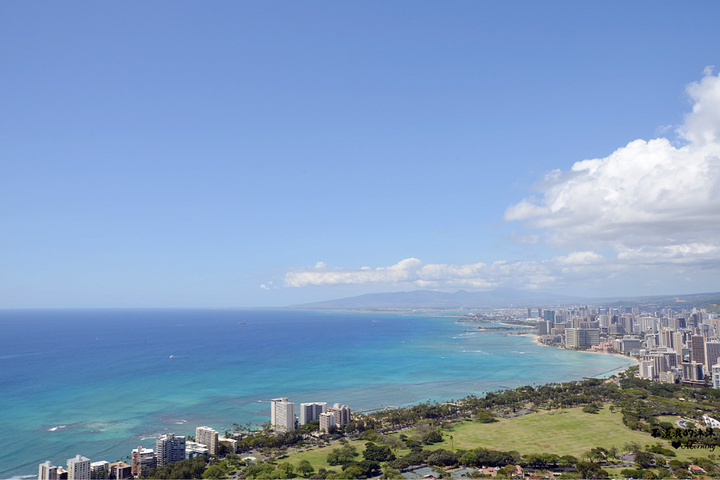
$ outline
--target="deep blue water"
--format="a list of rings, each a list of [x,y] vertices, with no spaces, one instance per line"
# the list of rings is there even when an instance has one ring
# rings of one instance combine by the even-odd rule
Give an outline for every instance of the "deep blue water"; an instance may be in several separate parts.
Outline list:
[[[567,351],[534,345],[532,338],[494,331],[478,332],[475,324],[456,322],[457,318],[427,315],[219,309],[215,310],[0,310],[0,429],[7,439],[0,451],[0,478],[37,474],[37,464],[49,460],[64,467],[66,460],[80,453],[94,461],[124,459],[138,444],[154,449],[154,438],[163,433],[194,434],[195,426],[208,425],[221,432],[233,423],[269,421],[269,399],[284,395],[297,404],[311,401],[341,402],[355,410],[388,405],[404,405],[426,400],[447,400],[501,388],[580,379],[630,364],[626,359]]]

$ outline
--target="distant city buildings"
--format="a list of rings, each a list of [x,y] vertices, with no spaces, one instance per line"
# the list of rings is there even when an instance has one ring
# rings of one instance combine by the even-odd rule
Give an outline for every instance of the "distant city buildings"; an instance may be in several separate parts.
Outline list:
[[[720,370],[714,367],[720,363],[720,317],[704,310],[678,311],[665,308],[648,311],[635,307],[605,308],[592,308],[584,306],[562,309],[538,309],[538,338],[542,343],[576,349],[612,350],[639,358],[639,376],[659,382],[684,382],[697,385],[710,384],[720,389]],[[719,373],[717,380],[714,372]]]

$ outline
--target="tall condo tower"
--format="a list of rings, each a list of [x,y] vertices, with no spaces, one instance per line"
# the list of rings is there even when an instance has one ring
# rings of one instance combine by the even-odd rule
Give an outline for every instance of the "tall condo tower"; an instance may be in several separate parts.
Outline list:
[[[68,480],[90,480],[91,476],[91,463],[89,459],[80,455],[76,455],[76,457],[67,460],[68,474]]]
[[[314,420],[319,420],[321,414],[327,411],[327,402],[315,402],[313,403],[301,403],[300,408],[300,424],[304,425]]]
[[[206,445],[208,449],[208,453],[212,455],[216,455],[218,448],[218,432],[211,428],[206,426],[201,427],[196,427],[196,442],[202,444]]]
[[[271,399],[271,423],[274,429],[285,431],[295,429],[294,403],[289,402],[287,397],[283,397],[279,398]]]
[[[157,466],[161,467],[174,462],[185,460],[185,456],[186,436],[177,436],[172,433],[162,435],[156,442]]]

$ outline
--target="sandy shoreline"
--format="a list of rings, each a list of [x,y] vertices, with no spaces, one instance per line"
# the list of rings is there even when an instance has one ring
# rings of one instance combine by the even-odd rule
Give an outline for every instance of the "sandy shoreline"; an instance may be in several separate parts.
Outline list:
[[[600,351],[586,350],[570,350],[572,351],[576,351],[580,353],[584,353],[606,355],[633,361],[635,365],[640,365],[640,360],[634,357],[625,355],[618,353],[608,353]],[[542,343],[539,339],[538,335],[528,333],[519,335],[524,336],[533,337],[533,342],[538,345],[551,348],[558,348],[565,349],[562,347],[556,347]]]

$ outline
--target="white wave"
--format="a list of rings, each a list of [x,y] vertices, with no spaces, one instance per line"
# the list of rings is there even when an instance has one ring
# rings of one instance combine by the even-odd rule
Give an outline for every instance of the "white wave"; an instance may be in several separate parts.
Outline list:
[[[68,427],[65,425],[60,425],[58,426],[52,427],[47,429],[47,431],[51,431],[52,432],[66,428]]]
[[[451,338],[456,339],[460,339],[464,338],[477,336],[477,333],[479,332],[466,332],[468,333],[463,333],[457,336],[454,336]]]
[[[0,355],[0,360],[4,360],[22,357],[29,356],[36,356],[40,355],[40,352],[28,352],[26,353],[11,354],[5,355]]]
[[[37,477],[37,475],[18,475],[16,476],[10,477],[7,479],[2,479],[5,480],[19,480],[33,478]]]

